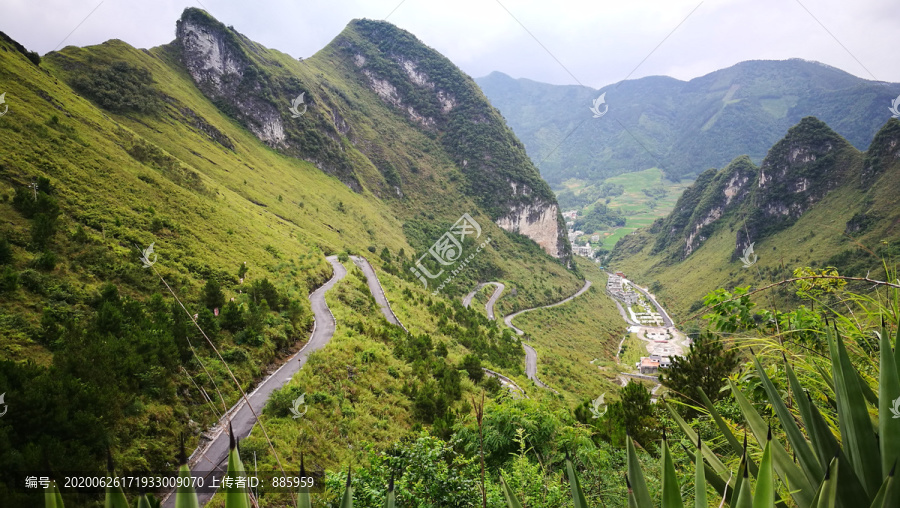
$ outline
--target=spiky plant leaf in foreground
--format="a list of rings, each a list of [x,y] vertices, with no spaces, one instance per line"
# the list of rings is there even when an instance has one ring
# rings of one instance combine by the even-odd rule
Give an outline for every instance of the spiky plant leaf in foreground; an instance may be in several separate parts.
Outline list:
[[[742,459],[740,468],[742,473],[739,475],[740,481],[738,488],[736,500],[731,504],[732,508],[753,508],[753,502],[749,478],[745,460]]]
[[[572,496],[574,505],[574,508],[588,508],[588,505],[579,481],[575,472],[573,464],[567,452],[566,461],[566,467]]]
[[[199,501],[193,486],[191,479],[192,475],[189,467],[187,464],[187,457],[185,453],[184,440],[182,435],[180,452],[178,458],[180,464],[179,469],[179,478],[184,479],[181,486],[177,487],[175,493],[175,508],[199,508]]]
[[[785,484],[791,486],[791,496],[799,507],[810,506],[813,496],[814,490],[803,471],[795,464],[790,456],[778,440],[773,439],[771,444],[772,456],[774,468]],[[750,429],[755,436],[758,442],[762,442],[768,434],[768,426],[750,402],[733,381],[729,379],[728,382],[732,392]]]
[[[309,488],[306,486],[301,486],[299,490],[297,505],[297,508],[311,508],[311,501],[309,493]],[[301,478],[305,478],[306,474],[303,454],[301,452],[301,463],[300,474]]]
[[[887,476],[887,472],[893,470],[894,465],[900,456],[900,422],[894,414],[900,404],[900,380],[896,365],[893,360],[888,331],[882,322],[882,328],[880,336],[880,348],[879,405],[879,442],[881,454],[881,462],[882,474]],[[891,492],[887,500],[891,506],[900,506],[900,489],[891,489],[899,492]],[[898,327],[898,337],[900,337],[900,327]],[[885,489],[882,484],[880,491]]]
[[[695,500],[694,504],[695,508],[708,508],[704,464],[702,448],[702,443],[698,435],[694,461],[695,463],[695,476],[694,480],[695,494]]]
[[[353,508],[353,488],[351,485],[351,472],[348,468],[348,473],[345,487],[345,491],[340,504],[340,508]]]
[[[508,486],[501,472],[500,477],[501,485],[501,489],[505,499],[508,508],[522,508],[521,504],[515,495]]]
[[[783,400],[781,395],[764,370],[756,355],[752,355],[753,360],[758,376],[771,404],[774,409],[789,443],[810,484],[814,489],[818,488],[818,480],[823,474],[823,469],[816,456]],[[767,443],[771,435],[771,429],[768,430]]]
[[[121,487],[107,486],[104,504],[104,508],[129,508],[127,500]],[[108,448],[107,450],[107,469],[110,477],[114,477],[113,459]]]
[[[228,464],[226,474],[226,479],[230,477],[232,482],[242,478],[246,477],[244,466],[240,458],[235,437],[229,421],[229,428],[230,448],[228,456]],[[225,498],[225,508],[251,508],[251,504],[248,490],[246,486],[242,487],[232,485],[224,488]]]
[[[627,478],[630,483],[633,494],[637,508],[652,508],[652,504],[651,500],[639,461],[638,461],[633,441],[629,435],[626,439],[627,451]]]
[[[683,508],[683,504],[680,491],[680,487],[678,483],[673,461],[669,449],[665,435],[662,440],[662,479],[661,506],[664,508]]]
[[[759,468],[759,472],[757,476],[756,489],[754,493],[752,507],[755,508],[772,508],[775,504],[775,493],[774,476],[772,464],[771,449],[771,429],[770,427]]]
[[[826,336],[831,354],[838,416],[841,434],[841,440],[850,462],[857,473],[867,494],[867,499],[873,499],[885,476],[881,472],[880,450],[876,442],[875,433],[857,373],[851,364],[842,337],[828,328]]]
[[[395,508],[395,492],[394,477],[392,473],[389,484],[388,491],[385,502],[385,508]]]
[[[887,508],[896,505],[890,504],[890,496],[892,495],[892,491],[896,490],[893,485],[894,483],[894,477],[896,465],[894,465],[890,471],[888,477],[882,485],[875,497],[870,507],[871,508]]]
[[[838,457],[835,457],[832,461],[827,470],[819,491],[817,494],[817,504],[810,508],[835,508],[837,498],[838,470]]]
[[[64,508],[63,501],[59,490],[57,486],[55,481],[51,481],[49,488],[45,489],[44,496],[45,502],[44,504],[45,508]]]

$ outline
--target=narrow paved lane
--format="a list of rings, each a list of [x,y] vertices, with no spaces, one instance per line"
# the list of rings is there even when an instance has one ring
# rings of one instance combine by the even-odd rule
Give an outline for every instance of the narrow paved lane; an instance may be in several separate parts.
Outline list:
[[[499,298],[505,289],[505,285],[501,283],[497,282],[492,282],[488,284],[493,284],[497,286],[494,292],[489,299],[485,306],[488,318],[491,320],[495,320],[495,317],[493,309],[496,302]]]
[[[324,347],[332,337],[336,328],[336,322],[325,301],[324,294],[346,275],[346,270],[334,255],[328,258],[334,270],[333,277],[309,296],[315,319],[313,332],[307,344],[258,385],[247,397],[250,405],[257,415],[261,412],[271,394],[286,384],[296,372],[302,368],[311,353]],[[256,422],[256,418],[243,399],[230,409],[217,424],[212,439],[205,446],[201,445],[192,455],[189,461],[193,476],[206,476],[213,471],[224,471],[227,465],[227,456],[229,449],[229,439],[227,429],[229,418],[233,427],[236,437],[242,439],[248,436]],[[213,497],[214,492],[202,492],[197,494],[202,507]],[[174,508],[175,496],[171,495],[162,502],[165,508]]]
[[[356,265],[360,268],[367,279],[367,284],[371,292],[388,322],[401,327],[405,332],[410,333],[399,320],[394,313],[387,299],[376,273],[374,269],[367,259],[361,256],[349,256]]]
[[[590,281],[585,280],[585,285],[574,294],[562,300],[549,305],[522,310],[504,317],[504,323],[513,330],[520,336],[524,335],[524,331],[514,326],[512,323],[513,318],[523,313],[543,308],[549,308],[564,304],[579,296],[589,289],[591,285]],[[501,295],[505,288],[504,284],[497,282],[488,282],[480,284],[463,299],[463,306],[468,307],[476,293],[488,284],[493,284],[498,287],[491,296],[485,306],[489,319],[494,320],[495,316],[493,310],[494,305]],[[558,394],[557,390],[554,390],[539,380],[537,376],[537,355],[533,347],[523,342],[523,347],[526,353],[526,366],[525,370],[527,378],[535,382],[536,385],[542,388],[548,389]]]
[[[505,316],[504,319],[505,324],[512,329],[519,335],[524,335],[524,331],[516,327],[512,324],[512,320],[519,315],[528,312],[539,309],[554,307],[568,302],[579,296],[588,290],[592,284],[591,281],[585,280],[585,285],[574,294],[558,302],[549,305],[527,309],[521,310],[509,315]]]

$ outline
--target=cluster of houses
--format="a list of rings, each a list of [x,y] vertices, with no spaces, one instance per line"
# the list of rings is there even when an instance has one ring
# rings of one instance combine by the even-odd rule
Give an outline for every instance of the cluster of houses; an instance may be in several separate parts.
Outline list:
[[[617,272],[614,274],[609,275],[606,289],[612,297],[623,302],[628,306],[636,304],[639,299],[638,293],[631,288],[625,280],[625,275],[621,272]]]

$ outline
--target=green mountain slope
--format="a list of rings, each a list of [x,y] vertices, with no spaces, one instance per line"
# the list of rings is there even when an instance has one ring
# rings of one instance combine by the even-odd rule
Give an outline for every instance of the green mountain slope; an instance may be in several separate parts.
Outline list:
[[[313,323],[307,295],[332,274],[324,255],[365,252],[380,273],[387,295],[414,336],[395,336],[354,277],[343,283],[332,308],[343,321],[332,347],[313,355],[323,370],[304,370],[321,392],[322,412],[332,402],[345,411],[329,444],[307,454],[308,464],[333,467],[342,455],[329,455],[353,427],[359,439],[376,442],[401,435],[416,423],[447,430],[466,393],[481,389],[460,381],[456,365],[470,352],[491,367],[515,376],[521,368],[521,348],[509,333],[458,308],[459,297],[481,280],[501,280],[518,290],[512,309],[539,305],[581,287],[581,276],[567,268],[569,254],[556,201],[519,143],[471,79],[411,35],[384,22],[354,21],[322,51],[302,62],[255,43],[196,9],[187,9],[179,22],[174,43],[146,50],[118,41],[46,54],[39,65],[7,40],[0,41],[0,88],[10,109],[0,119],[4,143],[0,151],[0,379],[11,411],[0,422],[0,472],[53,468],[100,472],[109,448],[119,468],[165,470],[184,432],[188,446],[240,396],[225,367],[160,280],[138,260],[152,243],[154,267],[199,321],[245,391],[266,374],[267,366],[303,346]],[[355,413],[347,408],[346,384],[315,379],[346,371],[346,357],[366,350],[394,356],[372,368],[396,383],[389,402],[400,414],[381,414],[373,428],[365,404]],[[429,250],[467,212],[491,242],[480,251],[469,237],[457,251],[440,250],[446,261],[471,256],[464,269],[422,282],[410,269],[421,265],[435,273],[442,267]],[[288,109],[302,92],[306,110],[295,118]],[[364,388],[380,398],[380,380]],[[444,404],[418,407],[416,401],[434,399]],[[427,342],[428,356],[414,353]]]
[[[701,174],[693,185],[684,191],[671,215],[617,242],[608,264],[646,285],[653,284],[665,303],[683,317],[702,307],[702,297],[712,288],[733,288],[740,285],[760,286],[787,278],[796,267],[836,267],[842,275],[861,276],[883,273],[882,259],[892,263],[900,253],[900,211],[895,203],[900,187],[900,151],[900,121],[892,118],[878,131],[866,152],[860,152],[823,122],[809,116],[787,131],[787,135],[772,147],[758,168],[744,155],[721,170],[711,169]],[[783,297],[790,298],[790,288],[780,291]],[[743,257],[752,263],[744,268]],[[752,242],[753,255],[747,255]]]
[[[663,76],[653,76],[609,85],[596,90],[587,87],[551,85],[507,76],[496,72],[476,80],[494,106],[500,110],[540,168],[542,176],[556,189],[573,177],[596,185],[613,175],[659,166],[670,180],[692,178],[710,167],[722,167],[735,157],[746,153],[758,165],[768,149],[804,116],[817,116],[859,149],[864,149],[880,126],[891,116],[887,108],[900,92],[900,84],[869,81],[817,62],[794,59],[783,61],[747,61],[686,82]],[[609,110],[602,118],[594,118],[588,108],[602,92]]]

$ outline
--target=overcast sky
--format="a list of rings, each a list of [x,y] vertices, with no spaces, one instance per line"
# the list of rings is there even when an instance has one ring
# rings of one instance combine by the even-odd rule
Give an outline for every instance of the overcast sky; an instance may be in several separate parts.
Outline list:
[[[625,0],[614,1],[542,0],[338,0],[316,1],[261,0],[249,1],[223,0],[3,0],[0,10],[0,29],[27,47],[42,54],[66,45],[86,46],[117,38],[144,49],[173,41],[176,21],[186,6],[200,7],[255,41],[297,57],[309,57],[335,37],[353,18],[388,19],[448,57],[470,75],[477,78],[496,70],[512,76],[559,84],[581,84],[596,88],[630,78],[661,74],[687,80],[744,60],[801,58],[820,61],[867,79],[900,82],[900,12],[896,0],[710,0]]]

